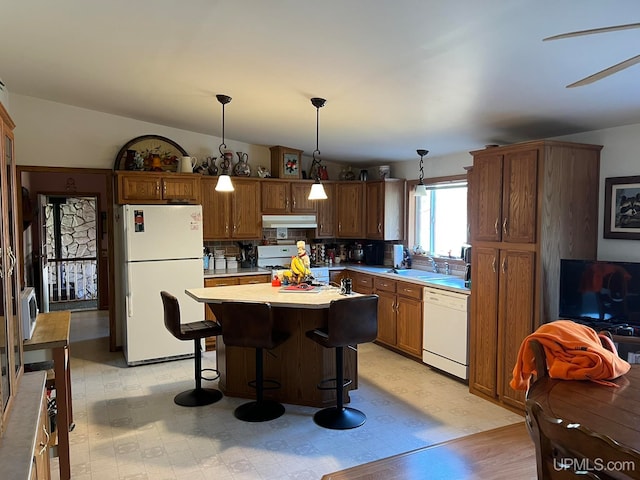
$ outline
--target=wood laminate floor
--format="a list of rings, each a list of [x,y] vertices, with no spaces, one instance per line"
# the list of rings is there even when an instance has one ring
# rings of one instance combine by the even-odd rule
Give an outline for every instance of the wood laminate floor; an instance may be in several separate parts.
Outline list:
[[[440,479],[444,480],[489,479],[495,480],[528,479],[536,479],[535,449],[523,422],[475,434],[361,465],[323,476],[321,480],[417,480],[426,479],[433,480]]]

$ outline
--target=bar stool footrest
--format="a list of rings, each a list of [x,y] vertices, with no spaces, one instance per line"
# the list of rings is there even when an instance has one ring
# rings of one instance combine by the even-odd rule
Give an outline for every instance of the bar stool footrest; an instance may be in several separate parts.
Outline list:
[[[265,390],[273,390],[281,388],[281,384],[279,381],[273,380],[263,380],[263,385],[262,389]],[[252,380],[248,382],[248,384],[251,388],[256,388],[256,380]]]
[[[317,389],[322,390],[336,390],[336,384],[337,380],[336,378],[332,378],[330,379],[322,380],[321,382],[317,384]],[[347,387],[353,383],[351,379],[345,379],[343,384],[343,388]],[[329,383],[333,384],[329,387],[328,385]]]
[[[201,370],[201,375],[201,379],[207,381],[213,381],[217,380],[220,376],[220,372],[216,369],[208,368],[206,368]],[[203,375],[202,374],[205,372],[214,372],[214,376],[212,378],[208,378]]]

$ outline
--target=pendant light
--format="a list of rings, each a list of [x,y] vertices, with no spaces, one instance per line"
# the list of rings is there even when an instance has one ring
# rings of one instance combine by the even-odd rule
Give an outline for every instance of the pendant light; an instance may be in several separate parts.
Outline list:
[[[225,123],[225,105],[229,103],[233,99],[227,95],[217,94],[216,97],[218,101],[222,104],[222,142],[219,146],[219,151],[222,159],[224,159],[225,153],[223,149],[226,149],[226,145],[224,140],[225,134],[224,135]],[[227,174],[222,174],[218,177],[218,181],[215,188],[216,191],[227,192],[234,191],[233,185],[231,181],[231,177]]]
[[[316,175],[315,182],[312,186],[308,198],[310,200],[320,200],[327,199],[327,196],[323,186],[320,182],[320,173],[321,159],[319,158],[320,152],[318,147],[319,131],[319,109],[325,105],[326,100],[322,98],[313,97],[315,98],[311,98],[311,102],[316,109],[316,148],[312,154],[313,158],[312,164],[310,170],[313,172],[316,166]]]
[[[423,182],[424,173],[423,162],[423,157],[428,154],[428,150],[422,149],[418,149],[416,153],[420,156],[419,171],[420,169],[419,182],[416,187],[415,192],[415,196],[427,196],[428,192],[426,187]]]

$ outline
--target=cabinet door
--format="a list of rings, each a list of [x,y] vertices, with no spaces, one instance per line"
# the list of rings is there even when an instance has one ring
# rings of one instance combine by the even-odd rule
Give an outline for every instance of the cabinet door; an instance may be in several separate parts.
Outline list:
[[[47,409],[47,397],[43,390],[42,399],[42,404],[40,416],[40,421],[38,425],[38,431],[36,435],[36,442],[34,456],[35,469],[32,470],[32,475],[35,470],[35,478],[38,480],[50,480],[50,465],[49,448],[48,444],[50,439],[49,428],[49,417]]]
[[[473,163],[473,193],[475,197],[475,206],[471,213],[475,215],[473,221],[476,241],[501,241],[502,203],[503,156],[499,154],[485,154],[476,156]]]
[[[162,198],[165,200],[182,200],[192,202],[198,201],[199,197],[199,177],[194,175],[188,176],[181,176],[177,174],[173,174],[170,176],[166,176],[162,178]]]
[[[506,403],[524,410],[525,392],[512,390],[509,384],[520,346],[525,337],[534,331],[535,253],[530,252],[511,250],[502,250],[500,258],[500,286],[499,328],[498,375],[499,380],[498,387],[499,397]]]
[[[205,240],[226,239],[231,238],[230,222],[231,212],[231,192],[218,192],[214,189],[217,182],[217,178],[203,178],[201,182],[201,192],[200,196],[202,205],[203,215],[203,237]]]
[[[397,341],[396,306],[396,295],[392,293],[383,291],[377,291],[378,298],[378,330],[377,341],[388,345],[395,346]]]
[[[342,183],[336,184],[337,188],[337,215],[338,225],[337,238],[363,238],[363,194],[364,187],[362,182],[353,182],[351,183]]]
[[[329,272],[330,278],[330,283],[336,285],[340,285],[342,279],[345,278],[352,278],[352,289],[354,284],[353,279],[353,275],[348,272],[345,270],[333,270]]]
[[[310,182],[292,182],[290,186],[291,192],[291,213],[316,213],[316,202],[323,202],[328,200],[321,200],[317,201],[308,199],[312,183]]]
[[[290,182],[282,181],[264,181],[261,185],[261,205],[262,213],[269,214],[284,214],[290,212]]]
[[[472,254],[472,291],[471,295],[472,313],[470,319],[470,338],[471,346],[470,371],[470,387],[488,396],[495,397],[497,393],[498,319],[498,282],[499,250],[492,248],[486,248],[474,247]]]
[[[158,200],[162,200],[161,181],[161,176],[142,174],[128,174],[118,173],[119,182],[118,195],[118,203],[133,203],[141,201]]]
[[[505,154],[504,162],[504,171],[502,235],[503,241],[518,243],[534,243],[536,239],[537,195],[537,179],[538,149],[532,149]]]
[[[397,324],[397,347],[410,355],[417,357],[422,358],[422,339],[423,321],[422,302],[414,299],[398,295],[396,298]]]
[[[372,294],[374,290],[373,280],[373,276],[365,274],[353,272],[351,275],[353,280],[353,284],[352,287],[355,292],[363,294]]]
[[[254,239],[262,237],[262,227],[260,205],[261,193],[259,180],[242,180],[234,178],[233,182],[234,186],[234,190],[232,198],[232,238],[241,239]]]
[[[337,201],[335,193],[336,189],[335,184],[327,183],[323,183],[323,186],[327,195],[327,199],[323,200],[317,200],[317,219],[316,238],[333,238],[335,235],[335,208]]]
[[[366,187],[366,238],[384,240],[383,226],[384,200],[384,182],[367,182]],[[401,215],[399,211],[397,215]]]

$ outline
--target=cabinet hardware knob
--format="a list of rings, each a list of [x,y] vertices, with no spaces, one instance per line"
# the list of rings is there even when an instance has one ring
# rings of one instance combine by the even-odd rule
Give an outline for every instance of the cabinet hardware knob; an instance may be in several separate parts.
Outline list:
[[[507,260],[505,257],[502,262],[502,266],[501,266],[503,274],[504,273],[506,273],[507,261]]]
[[[492,267],[493,273],[496,273],[496,258],[494,255],[492,263]]]
[[[497,235],[499,232],[499,220],[497,217],[494,224],[494,230]]]
[[[507,234],[507,228],[508,221],[507,217],[505,217],[503,223],[503,232],[506,236]]]

